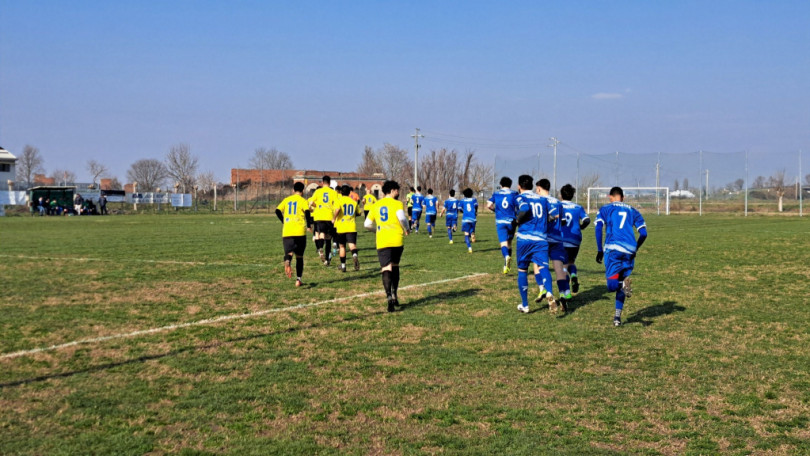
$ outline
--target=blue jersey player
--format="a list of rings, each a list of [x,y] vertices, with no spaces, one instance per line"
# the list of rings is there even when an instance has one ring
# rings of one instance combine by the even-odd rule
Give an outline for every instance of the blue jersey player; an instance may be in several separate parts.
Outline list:
[[[551,275],[549,269],[548,244],[547,237],[549,217],[554,215],[555,208],[550,204],[548,199],[532,192],[533,178],[528,175],[522,175],[517,179],[520,193],[517,199],[516,233],[517,255],[517,266],[518,270],[517,283],[522,302],[518,306],[518,310],[524,313],[529,313],[528,298],[528,265],[533,263],[539,268],[535,274],[535,280],[540,287],[551,291]],[[557,311],[557,303],[552,293],[548,290],[545,297],[549,304],[549,308],[552,313]]]
[[[624,197],[623,190],[619,187],[613,187],[610,191],[609,199],[610,203],[600,208],[595,224],[597,251],[596,261],[601,264],[604,259],[608,291],[616,291],[614,326],[620,326],[623,307],[626,298],[632,295],[631,281],[630,276],[634,266],[634,260],[638,250],[647,238],[646,225],[642,216],[635,208],[623,202]],[[604,252],[602,242],[602,228],[604,224],[606,234]],[[633,229],[638,230],[639,235],[637,240]]]
[[[418,234],[419,225],[423,209],[423,203],[424,197],[421,193],[421,186],[417,186],[416,191],[411,197],[412,209],[411,226],[415,233]]]
[[[578,293],[579,289],[577,270],[575,263],[580,247],[582,239],[582,230],[589,226],[590,220],[585,209],[581,206],[571,201],[575,193],[575,188],[568,183],[561,188],[560,193],[562,200],[562,217],[565,222],[562,227],[563,239],[564,246],[566,250],[568,261],[566,266],[570,279],[571,288],[573,293]]]
[[[510,271],[511,256],[512,252],[511,243],[514,236],[514,227],[513,222],[516,216],[516,200],[518,195],[515,191],[511,190],[512,180],[508,177],[502,177],[500,181],[501,189],[493,194],[491,198],[487,201],[487,208],[495,213],[496,230],[500,244],[502,255],[504,259],[503,273],[506,274]]]
[[[438,202],[437,198],[433,194],[433,189],[429,188],[427,192],[429,194],[424,198],[423,203],[425,210],[425,219],[428,233],[430,238],[432,238],[433,230],[434,227],[438,209]]]
[[[449,241],[449,244],[453,244],[453,232],[455,232],[457,228],[458,214],[459,208],[460,210],[459,202],[455,197],[455,189],[449,189],[449,198],[444,201],[442,211],[440,215],[446,215],[446,224]]]
[[[478,204],[477,199],[473,197],[473,189],[467,188],[462,192],[465,198],[460,201],[462,216],[462,231],[465,235],[465,242],[468,248],[468,252],[472,254],[472,249],[471,242],[474,242],[474,238],[477,218]]]
[[[549,251],[549,256],[552,262],[556,278],[556,282],[560,296],[560,303],[564,311],[567,310],[567,303],[572,297],[570,289],[570,283],[566,266],[568,261],[566,250],[564,246],[562,228],[562,204],[555,198],[550,195],[550,181],[544,178],[537,181],[537,193],[549,199],[549,203],[557,209],[556,213],[558,217],[550,223],[548,235]],[[545,291],[541,289],[536,301],[542,300]]]

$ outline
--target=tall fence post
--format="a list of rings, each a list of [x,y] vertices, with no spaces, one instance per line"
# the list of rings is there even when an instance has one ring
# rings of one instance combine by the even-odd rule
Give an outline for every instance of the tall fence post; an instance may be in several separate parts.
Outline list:
[[[748,210],[749,188],[749,168],[748,153],[748,149],[745,152],[745,216],[748,217]]]

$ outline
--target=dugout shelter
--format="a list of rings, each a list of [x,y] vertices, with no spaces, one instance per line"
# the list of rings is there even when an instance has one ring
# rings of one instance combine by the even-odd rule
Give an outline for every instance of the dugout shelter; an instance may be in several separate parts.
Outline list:
[[[76,188],[75,186],[37,186],[29,189],[28,194],[30,204],[29,205],[30,209],[32,212],[36,210],[35,206],[40,197],[51,200],[56,199],[58,205],[62,207],[73,207],[73,199]]]

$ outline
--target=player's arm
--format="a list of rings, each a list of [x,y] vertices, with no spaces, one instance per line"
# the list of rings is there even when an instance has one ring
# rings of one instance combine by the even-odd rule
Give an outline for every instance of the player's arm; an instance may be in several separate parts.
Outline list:
[[[583,218],[585,219],[581,219],[580,224],[580,230],[583,230],[590,225],[590,219],[587,217]]]
[[[646,228],[646,226],[641,226],[638,230],[639,236],[637,240],[636,253],[638,250],[647,238],[648,234]]]
[[[304,212],[307,228],[308,230],[312,231],[312,226],[314,222],[310,210],[305,210]]]
[[[400,224],[403,229],[405,235],[408,235],[409,229],[409,224],[406,212],[401,209],[396,211],[396,216]]]
[[[278,208],[276,208],[275,211],[275,213],[279,220],[283,223],[284,220],[282,211]]]
[[[364,228],[368,231],[374,231],[374,215],[375,214],[371,213],[368,215],[370,216],[365,218],[364,224]]]
[[[603,228],[604,222],[602,219],[600,214],[597,218],[595,224],[595,235],[597,248],[598,252],[596,258],[596,262],[601,264],[604,255],[603,248]]]
[[[487,209],[494,212],[495,208],[495,204],[493,200],[491,199],[489,199],[486,204]]]

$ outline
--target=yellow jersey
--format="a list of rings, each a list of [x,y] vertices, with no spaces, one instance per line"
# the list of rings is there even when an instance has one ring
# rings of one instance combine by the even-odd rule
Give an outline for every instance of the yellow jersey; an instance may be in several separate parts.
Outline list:
[[[305,213],[309,208],[308,201],[298,194],[294,194],[282,200],[276,208],[282,212],[283,220],[283,224],[282,237],[304,236],[306,233],[306,218]]]
[[[377,198],[371,193],[367,193],[363,198],[364,210],[366,211],[370,211],[373,205],[377,202]]]
[[[337,203],[339,196],[335,190],[325,186],[317,189],[309,200],[313,209],[312,216],[314,221],[333,221],[335,211],[337,208]]]
[[[376,248],[381,249],[391,247],[398,247],[403,246],[404,229],[396,215],[398,211],[404,211],[403,204],[399,201],[389,197],[385,197],[377,201],[372,208],[368,216],[371,221],[376,224]]]
[[[357,233],[356,224],[356,215],[358,203],[355,200],[348,196],[341,196],[338,202],[340,204],[340,208],[335,226],[337,233]]]

